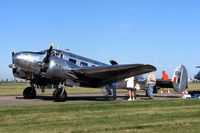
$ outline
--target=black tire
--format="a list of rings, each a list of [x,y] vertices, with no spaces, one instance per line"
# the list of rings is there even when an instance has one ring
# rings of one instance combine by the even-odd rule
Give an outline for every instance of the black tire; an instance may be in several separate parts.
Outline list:
[[[35,88],[31,87],[28,87],[24,89],[23,94],[24,98],[27,99],[35,99],[36,97],[36,92]]]
[[[58,88],[53,93],[54,100],[55,102],[63,102],[66,101],[67,98],[67,94],[65,90],[63,91],[63,88]],[[63,92],[63,93],[62,92]],[[62,93],[62,94],[61,93]]]

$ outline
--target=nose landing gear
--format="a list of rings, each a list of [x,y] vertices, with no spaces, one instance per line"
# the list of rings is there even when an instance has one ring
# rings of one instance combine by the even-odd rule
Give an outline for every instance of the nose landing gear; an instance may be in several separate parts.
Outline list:
[[[35,87],[28,87],[24,89],[23,94],[24,98],[27,99],[32,99],[36,98],[36,92]]]

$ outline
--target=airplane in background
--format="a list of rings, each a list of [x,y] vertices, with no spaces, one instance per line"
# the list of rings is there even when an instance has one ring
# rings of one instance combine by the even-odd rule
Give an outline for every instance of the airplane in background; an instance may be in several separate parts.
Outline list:
[[[195,79],[200,80],[200,70],[194,77]],[[196,66],[196,68],[200,68],[200,66]]]
[[[156,69],[154,66],[147,64],[134,64],[118,65],[118,63],[112,60],[109,62],[113,65],[110,65],[94,60],[77,55],[72,53],[68,51],[64,51],[56,49],[53,49],[53,45],[49,49],[39,52],[32,52],[24,51],[16,53],[12,52],[12,64],[9,65],[10,68],[12,68],[13,75],[18,78],[25,79],[30,81],[30,86],[24,89],[23,93],[24,99],[32,99],[36,97],[36,93],[35,86],[42,86],[44,89],[49,83],[58,85],[60,86],[53,91],[53,96],[55,101],[65,101],[67,97],[67,94],[64,88],[64,85],[69,86],[75,86],[73,85],[84,87],[101,87],[124,79],[133,76],[144,74],[149,72],[156,71]]]

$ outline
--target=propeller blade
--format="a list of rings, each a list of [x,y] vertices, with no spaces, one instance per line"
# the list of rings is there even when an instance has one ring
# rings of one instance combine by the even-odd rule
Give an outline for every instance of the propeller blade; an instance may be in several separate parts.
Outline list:
[[[53,48],[52,44],[49,49],[48,48],[46,56],[43,60],[43,61],[38,63],[38,66],[42,67],[41,68],[39,74],[40,75],[44,72],[46,72],[48,68],[48,65],[47,64],[49,63],[49,59],[51,55]]]
[[[14,62],[13,57],[15,53],[14,54],[14,49],[12,52],[12,58],[11,56],[12,60],[12,64],[14,64]]]
[[[14,52],[13,50],[12,52],[12,57],[13,57],[15,53]]]
[[[14,74],[14,78],[15,80],[15,75],[17,71],[17,67],[14,63],[14,58],[13,57],[15,54],[14,50],[13,49],[11,55],[12,55],[11,59],[12,58],[12,64],[9,65],[9,66],[12,70],[13,76]]]
[[[46,56],[43,61],[45,63],[49,63],[49,58],[51,54],[53,48],[52,44],[49,49],[48,48]]]

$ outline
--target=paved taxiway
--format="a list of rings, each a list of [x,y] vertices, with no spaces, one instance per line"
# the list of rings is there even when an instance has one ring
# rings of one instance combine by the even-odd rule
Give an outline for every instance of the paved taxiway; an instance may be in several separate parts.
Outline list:
[[[5,105],[27,105],[36,104],[34,105],[41,104],[55,104],[55,103],[52,96],[37,96],[36,99],[25,99],[21,96],[0,96],[0,106]],[[66,102],[70,102],[89,101],[100,101],[113,100],[111,99],[113,98],[104,96],[101,94],[70,94],[68,97]],[[162,94],[155,94],[154,97],[155,100],[173,99],[178,99],[182,98],[183,94],[174,93],[168,94],[169,93],[164,93]],[[127,100],[128,99],[127,94],[123,93],[119,94],[118,93],[117,101],[123,100]],[[146,96],[143,94],[137,94],[137,100],[148,100],[148,97],[144,97]]]

